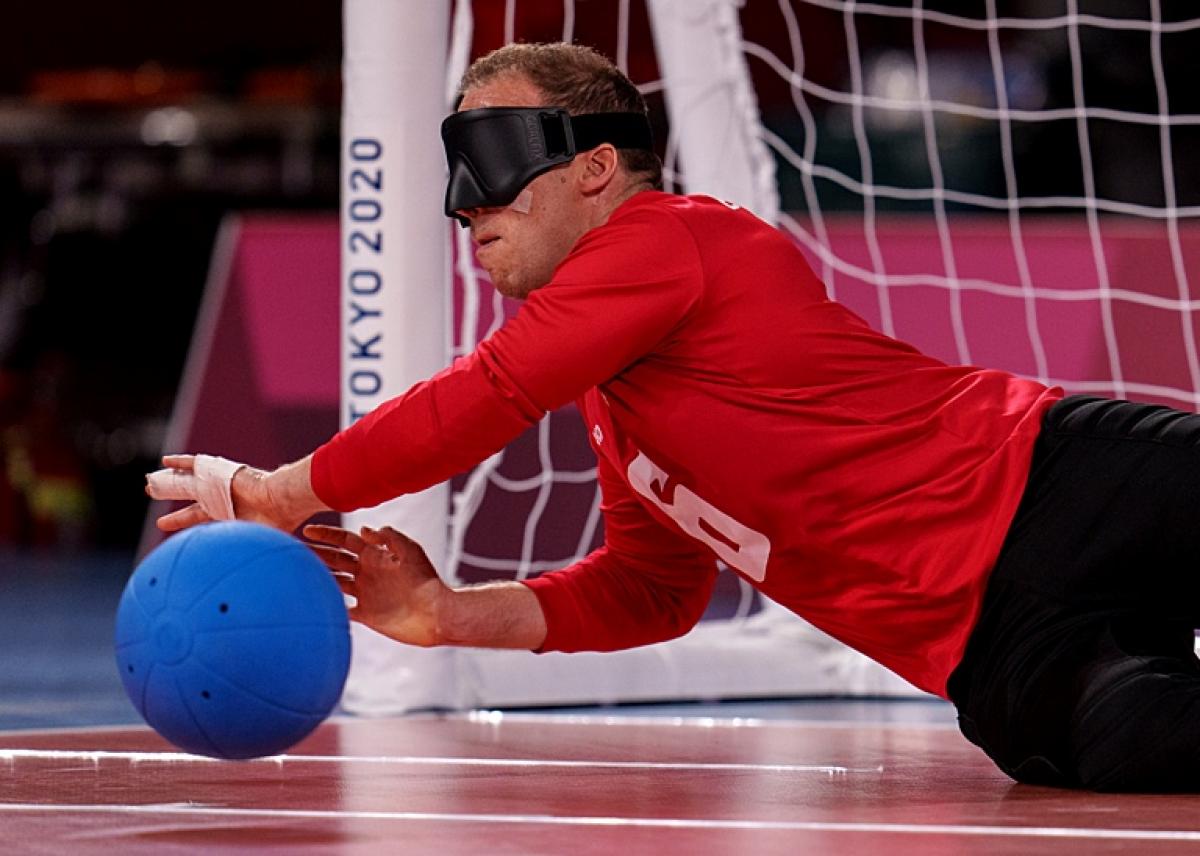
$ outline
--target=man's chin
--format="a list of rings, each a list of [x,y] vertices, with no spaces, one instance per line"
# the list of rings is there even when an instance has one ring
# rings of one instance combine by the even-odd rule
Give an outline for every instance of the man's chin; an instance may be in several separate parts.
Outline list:
[[[524,288],[511,285],[500,284],[493,282],[494,286],[499,293],[506,298],[516,300],[524,300],[533,289],[531,288]]]
[[[515,300],[525,300],[530,293],[544,283],[530,284],[523,280],[519,280],[489,272],[490,278],[494,288],[504,297]]]

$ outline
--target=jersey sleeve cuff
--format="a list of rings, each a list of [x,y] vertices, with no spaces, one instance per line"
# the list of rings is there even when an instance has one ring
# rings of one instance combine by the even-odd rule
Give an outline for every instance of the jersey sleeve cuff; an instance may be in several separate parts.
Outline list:
[[[355,506],[347,501],[337,489],[335,474],[336,466],[334,461],[335,455],[328,443],[316,449],[313,455],[310,472],[310,485],[317,498],[328,507],[339,512],[346,512],[354,510]]]
[[[547,633],[542,645],[533,653],[545,653],[554,651],[567,652],[580,650],[578,636],[569,632],[569,628],[580,626],[578,620],[572,621],[570,617],[575,611],[572,596],[560,580],[555,580],[555,574],[551,572],[521,582],[532,591],[537,598],[547,626]]]

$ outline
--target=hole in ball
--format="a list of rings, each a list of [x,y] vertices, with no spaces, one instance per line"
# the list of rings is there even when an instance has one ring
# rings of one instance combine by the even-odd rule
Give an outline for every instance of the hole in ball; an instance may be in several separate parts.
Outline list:
[[[202,698],[206,699],[210,699],[211,696],[209,691],[204,689],[201,693]]]
[[[127,668],[129,673],[133,673],[134,671],[134,666],[130,664]]]
[[[151,586],[155,586],[157,581],[157,579],[152,577],[149,581],[149,585]]]
[[[227,613],[229,609],[228,603],[221,603],[218,610],[222,613]]]

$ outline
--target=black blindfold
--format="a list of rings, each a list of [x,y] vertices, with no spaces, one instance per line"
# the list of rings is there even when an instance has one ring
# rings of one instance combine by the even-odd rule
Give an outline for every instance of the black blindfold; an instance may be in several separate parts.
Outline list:
[[[532,179],[558,165],[570,162],[578,153],[608,142],[617,148],[653,150],[650,128],[645,116],[638,113],[603,113],[572,116],[561,108],[519,108],[497,107],[461,111],[446,118],[440,127],[450,172],[444,207],[446,215],[463,221],[456,211],[480,207],[501,207],[512,203]]]

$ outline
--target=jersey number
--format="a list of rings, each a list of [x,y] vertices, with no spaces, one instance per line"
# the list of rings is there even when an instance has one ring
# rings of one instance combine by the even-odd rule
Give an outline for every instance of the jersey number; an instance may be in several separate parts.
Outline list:
[[[765,535],[746,526],[710,504],[678,482],[640,452],[628,467],[627,473],[630,485],[678,524],[685,532],[711,548],[721,560],[756,582],[765,580],[767,564],[770,554],[770,541]]]

